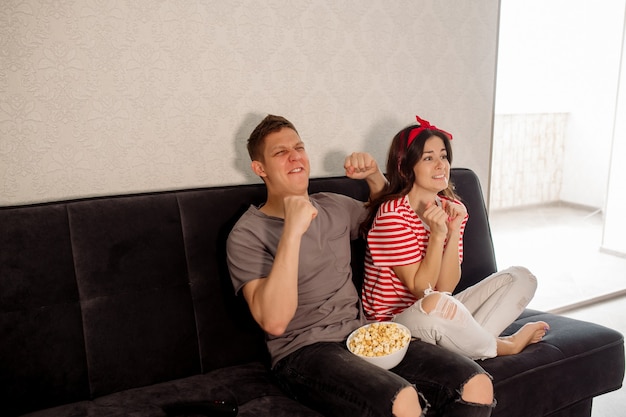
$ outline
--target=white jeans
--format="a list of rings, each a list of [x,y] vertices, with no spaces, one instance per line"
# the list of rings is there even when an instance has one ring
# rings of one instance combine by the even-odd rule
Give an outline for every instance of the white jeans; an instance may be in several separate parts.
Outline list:
[[[537,279],[527,268],[515,266],[495,273],[478,283],[453,296],[447,293],[428,291],[426,295],[404,311],[395,316],[393,320],[408,327],[413,336],[432,344],[436,344],[473,359],[485,359],[497,356],[496,339],[523,311],[534,295],[537,285]],[[423,310],[422,303],[429,297],[439,297],[435,308],[428,314]]]

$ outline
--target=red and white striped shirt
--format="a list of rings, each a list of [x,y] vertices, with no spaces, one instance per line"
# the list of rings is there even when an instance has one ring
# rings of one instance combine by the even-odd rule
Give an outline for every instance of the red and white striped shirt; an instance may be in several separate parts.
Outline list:
[[[381,204],[367,238],[367,247],[365,259],[365,275],[362,292],[363,307],[368,319],[374,319],[380,321],[389,320],[394,316],[413,304],[418,300],[401,281],[394,272],[392,266],[407,265],[422,261],[424,257],[428,246],[430,233],[429,227],[419,218],[409,204],[408,195]],[[466,216],[460,228],[459,251],[459,263],[463,258],[463,236],[466,224],[469,216]],[[439,198],[451,201],[443,196]]]

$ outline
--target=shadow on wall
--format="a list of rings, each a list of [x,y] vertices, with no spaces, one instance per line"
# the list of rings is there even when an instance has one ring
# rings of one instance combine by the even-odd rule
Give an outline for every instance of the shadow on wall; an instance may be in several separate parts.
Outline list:
[[[403,124],[397,119],[389,117],[384,118],[373,124],[365,136],[359,149],[343,149],[338,146],[334,149],[329,150],[323,157],[323,169],[331,176],[338,176],[343,175],[343,165],[346,156],[353,152],[369,152],[375,159],[384,173],[386,166],[388,149],[394,136],[397,132],[412,123]],[[247,151],[246,142],[251,132],[263,119],[268,114],[264,113],[249,113],[243,119],[232,141],[234,148],[235,158],[233,162],[234,168],[243,174],[247,182],[254,183],[262,181],[250,169],[250,159]]]
[[[236,156],[233,165],[235,169],[242,173],[247,183],[256,183],[261,182],[260,178],[255,175],[250,166],[250,158],[247,151],[247,140],[254,129],[264,118],[268,114],[260,113],[249,113],[244,118],[236,132],[232,141]]]
[[[395,134],[410,123],[403,125],[398,119],[390,118],[384,118],[373,124],[369,131],[365,136],[362,143],[363,145],[360,149],[344,150],[342,149],[332,150],[326,153],[323,164],[325,172],[331,173],[335,173],[339,170],[343,174],[343,165],[346,156],[353,152],[366,152],[371,154],[376,160],[381,170],[385,172],[386,168],[387,156],[389,147]]]

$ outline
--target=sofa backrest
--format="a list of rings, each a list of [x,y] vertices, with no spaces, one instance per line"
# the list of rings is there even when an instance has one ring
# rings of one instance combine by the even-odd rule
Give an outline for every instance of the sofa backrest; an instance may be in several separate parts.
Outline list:
[[[460,282],[456,289],[455,293],[475,284],[496,271],[497,267],[494,249],[487,211],[480,182],[476,174],[469,169],[453,168],[451,174],[451,180],[455,187],[457,192],[468,211],[470,218],[466,226],[464,238],[464,257],[462,265],[462,274]]]
[[[134,195],[105,197],[25,206],[0,208],[0,403],[7,414],[12,415],[205,372],[222,367],[257,360],[267,360],[263,334],[251,318],[244,300],[234,295],[225,260],[225,241],[233,225],[250,204],[259,204],[265,200],[265,185],[253,184]],[[477,177],[469,170],[453,169],[452,178],[471,215],[465,235],[465,256],[461,288],[471,285],[496,270],[486,211]],[[342,193],[364,201],[369,194],[365,182],[336,177],[311,179],[310,192],[327,191]],[[360,287],[363,264],[363,242],[356,241],[353,247],[354,282]]]

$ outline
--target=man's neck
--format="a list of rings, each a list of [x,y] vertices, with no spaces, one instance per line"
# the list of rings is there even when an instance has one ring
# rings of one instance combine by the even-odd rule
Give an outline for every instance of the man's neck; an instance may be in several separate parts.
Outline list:
[[[269,194],[267,199],[265,203],[259,210],[263,213],[269,216],[280,218],[285,218],[284,209],[284,199],[288,195],[273,195]],[[304,196],[308,198],[308,193],[305,193]]]
[[[268,200],[265,204],[260,207],[259,210],[263,213],[268,216],[280,218],[284,218],[284,208],[282,205],[278,206],[272,205]]]

